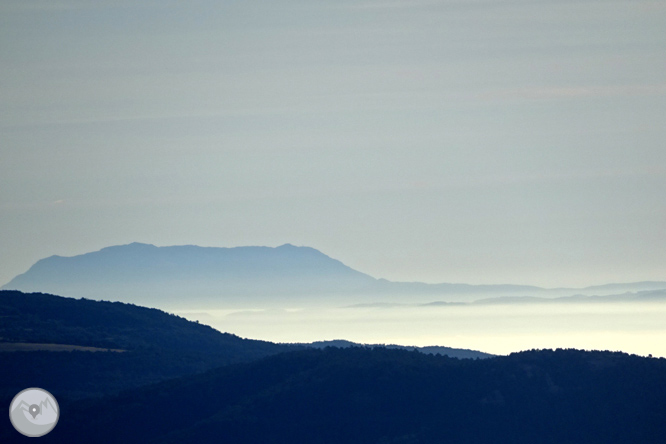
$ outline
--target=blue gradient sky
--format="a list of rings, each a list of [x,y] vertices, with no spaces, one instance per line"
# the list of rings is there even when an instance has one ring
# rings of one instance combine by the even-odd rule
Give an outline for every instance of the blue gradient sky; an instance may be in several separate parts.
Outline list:
[[[521,283],[548,286],[579,286],[612,282],[666,279],[666,146],[666,3],[659,1],[304,1],[0,0],[0,280],[3,284],[44,256],[78,254],[111,245],[140,241],[158,245],[191,244],[218,246],[295,244],[312,246],[374,277],[434,282]]]

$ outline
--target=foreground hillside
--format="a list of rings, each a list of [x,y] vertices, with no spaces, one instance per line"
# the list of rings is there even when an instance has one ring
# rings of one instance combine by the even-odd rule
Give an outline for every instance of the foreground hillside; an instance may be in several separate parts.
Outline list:
[[[172,381],[126,393],[117,397],[82,402],[70,406],[56,429],[49,437],[52,442],[80,442],[83,436],[100,443],[320,443],[586,443],[663,443],[666,417],[666,360],[645,358],[618,353],[569,350],[524,352],[505,357],[480,360],[461,360],[401,350],[353,348],[329,349],[285,353],[250,363],[224,367],[204,374]]]
[[[158,310],[128,304],[75,299],[39,293],[28,294],[16,291],[0,291],[0,355],[3,363],[0,367],[0,396],[11,396],[24,388],[32,386],[49,387],[53,393],[72,398],[96,396],[180,376],[196,373],[227,364],[252,360],[295,348],[263,341],[242,339]],[[62,349],[56,346],[70,346],[71,352],[42,351]],[[83,351],[91,348],[99,351]]]

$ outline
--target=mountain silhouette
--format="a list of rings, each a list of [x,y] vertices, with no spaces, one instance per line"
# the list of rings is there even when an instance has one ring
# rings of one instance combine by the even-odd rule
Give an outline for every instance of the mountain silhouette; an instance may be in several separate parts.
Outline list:
[[[354,270],[314,249],[286,244],[276,248],[258,247],[219,248],[190,246],[157,247],[153,245],[134,243],[127,245],[110,247],[94,252],[72,257],[52,256],[37,262],[25,273],[15,278],[1,288],[33,292],[46,292],[68,296],[129,302],[150,306],[157,302],[190,307],[197,303],[209,306],[220,300],[227,302],[254,300],[269,300],[278,296],[306,296],[339,293],[362,292],[371,289],[376,280],[372,277]]]

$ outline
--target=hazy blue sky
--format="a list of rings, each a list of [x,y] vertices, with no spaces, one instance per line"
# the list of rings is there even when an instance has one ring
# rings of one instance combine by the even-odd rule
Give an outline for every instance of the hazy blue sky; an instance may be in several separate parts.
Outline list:
[[[552,286],[666,279],[666,4],[662,1],[303,0],[250,1],[200,0],[0,0],[0,281],[4,283],[44,256],[78,254],[111,245],[139,241],[159,245],[192,244],[219,246],[296,244],[312,246],[374,277],[435,282],[518,283]]]

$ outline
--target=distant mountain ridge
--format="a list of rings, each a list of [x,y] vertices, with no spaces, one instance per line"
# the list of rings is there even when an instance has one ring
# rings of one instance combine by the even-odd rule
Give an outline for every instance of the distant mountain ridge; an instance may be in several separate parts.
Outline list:
[[[425,303],[440,300],[451,302],[470,302],[481,298],[534,296],[547,297],[612,294],[621,291],[641,291],[666,289],[666,282],[644,282],[625,284],[612,284],[581,289],[548,289],[525,285],[475,285],[455,283],[430,284],[417,282],[394,282],[373,277],[353,269],[313,248],[286,244],[275,248],[256,246],[225,248],[188,245],[161,247],[140,243],[107,247],[98,251],[70,257],[52,256],[38,261],[29,270],[13,279],[0,289],[51,293],[74,297],[118,301],[163,308],[220,308],[327,302],[339,305],[350,303],[404,302]]]
[[[348,348],[354,347],[371,348],[378,348],[395,349],[411,351],[418,351],[425,354],[440,355],[463,359],[485,359],[495,357],[495,355],[479,351],[473,350],[453,348],[444,346],[427,346],[423,347],[413,346],[406,346],[391,344],[361,344],[345,340],[316,341],[311,343],[295,344],[313,348],[322,349],[327,347]]]
[[[14,278],[1,288],[32,292],[48,292],[67,296],[114,300],[153,306],[156,300],[162,303],[196,302],[213,303],[221,298],[246,300],[279,295],[305,295],[369,291],[376,282],[375,278],[354,270],[314,249],[286,244],[279,247],[243,247],[227,248],[188,246],[157,247],[149,244],[133,243],[127,245],[108,247],[95,252],[71,257],[53,256],[38,261],[26,272]]]

